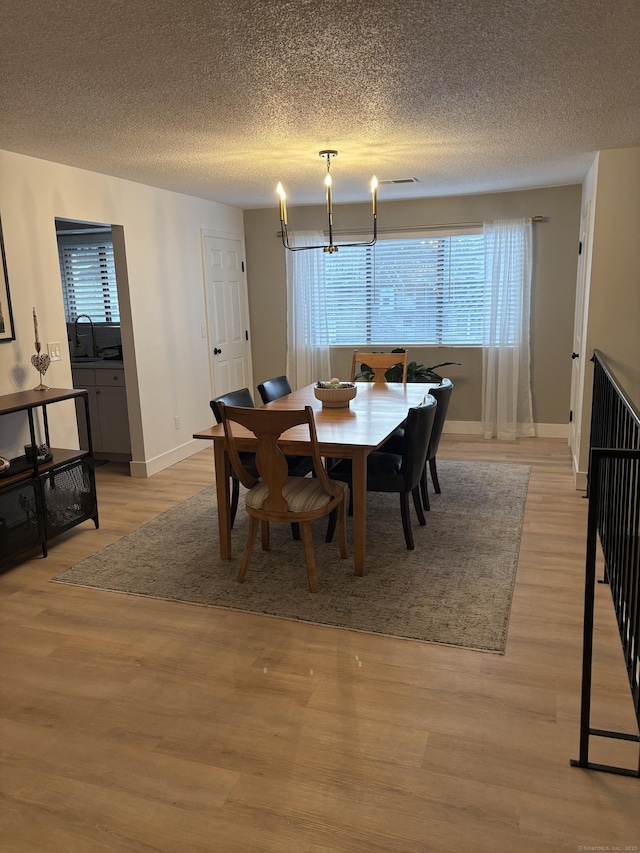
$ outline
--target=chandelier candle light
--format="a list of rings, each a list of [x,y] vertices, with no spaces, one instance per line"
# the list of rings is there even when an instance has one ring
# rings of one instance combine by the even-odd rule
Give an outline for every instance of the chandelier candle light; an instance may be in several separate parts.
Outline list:
[[[336,245],[333,240],[333,215],[332,178],[330,172],[330,159],[338,155],[337,150],[321,150],[318,156],[326,158],[327,168],[325,183],[327,189],[326,196],[326,203],[328,219],[328,228],[329,244],[310,246],[290,246],[288,238],[287,223],[286,195],[281,183],[278,183],[276,190],[279,197],[279,213],[283,246],[290,251],[297,251],[322,248],[324,252],[331,253],[337,252],[340,247],[347,247],[370,246],[374,245],[377,239],[377,193],[378,181],[374,175],[371,182],[373,225],[373,235],[370,241],[350,243],[341,243]]]
[[[39,338],[39,334],[38,321],[35,306],[33,309],[33,318],[35,337],[35,344],[36,354],[31,357],[31,363],[38,371],[40,375],[40,382],[33,390],[40,391],[49,390],[49,387],[43,383],[43,378],[50,364],[50,356],[47,354],[41,354],[41,344]]]

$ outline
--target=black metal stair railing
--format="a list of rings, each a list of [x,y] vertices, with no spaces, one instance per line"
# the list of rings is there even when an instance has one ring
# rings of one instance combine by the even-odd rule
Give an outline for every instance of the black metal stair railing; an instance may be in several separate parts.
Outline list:
[[[612,738],[640,743],[640,735],[592,728],[590,720],[592,679],[595,585],[598,541],[604,558],[604,582],[609,585],[639,730],[640,723],[640,414],[605,361],[602,354],[596,350],[593,357],[594,373],[588,480],[589,509],[588,513],[583,641],[582,689],[579,759],[570,761],[572,765],[640,778],[640,760],[636,770],[589,762],[590,737]]]

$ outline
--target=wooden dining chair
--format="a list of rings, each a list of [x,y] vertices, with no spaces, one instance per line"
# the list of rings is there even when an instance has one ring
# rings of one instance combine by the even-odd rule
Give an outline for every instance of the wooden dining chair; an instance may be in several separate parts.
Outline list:
[[[258,385],[258,391],[261,397],[263,405],[291,393],[292,389],[289,380],[285,374],[280,376],[266,380]]]
[[[262,549],[269,551],[269,524],[298,522],[301,529],[310,592],[317,592],[318,586],[312,543],[311,521],[332,514],[339,527],[339,550],[342,558],[347,558],[346,525],[346,485],[329,479],[319,453],[313,409],[308,406],[301,410],[286,410],[252,409],[226,406],[222,402],[219,406],[225,434],[227,452],[236,476],[248,490],[245,496],[246,509],[250,519],[249,533],[237,580],[243,583],[257,537],[259,522],[262,522]],[[315,477],[290,477],[286,457],[276,443],[286,430],[305,424],[308,429],[308,456],[313,461]],[[256,461],[259,476],[255,476],[243,465],[233,432],[233,424],[238,424],[251,432],[257,440]]]
[[[221,423],[221,416],[219,406],[220,401],[226,405],[254,408],[254,402],[251,393],[247,387],[217,397],[210,401],[210,406],[217,423]],[[313,471],[313,463],[310,458],[296,455],[286,455],[286,459],[290,476],[304,477]],[[232,488],[230,506],[230,526],[233,528],[237,512],[239,497],[239,480],[231,468],[231,482]],[[253,476],[258,476],[255,460],[255,452],[244,451],[239,453],[240,458],[247,469]],[[299,524],[292,523],[292,534],[295,539],[300,539]]]
[[[402,365],[402,383],[406,385],[407,377],[408,352],[400,353],[384,353],[362,352],[355,350],[353,354],[351,373],[351,382],[355,381],[358,364],[365,364],[370,368],[373,373],[373,383],[386,382],[385,374],[388,369],[398,364]]]
[[[409,494],[411,494],[420,526],[424,526],[426,522],[421,502],[420,487],[421,477],[424,470],[428,446],[437,408],[436,400],[428,394],[423,405],[409,408],[405,423],[401,454],[375,451],[367,455],[367,492],[399,492],[401,515],[406,546],[410,550],[415,550],[409,510]],[[329,469],[329,476],[352,485],[352,468],[351,459],[340,459]],[[334,520],[330,518],[326,536],[327,541],[331,541],[334,529]]]

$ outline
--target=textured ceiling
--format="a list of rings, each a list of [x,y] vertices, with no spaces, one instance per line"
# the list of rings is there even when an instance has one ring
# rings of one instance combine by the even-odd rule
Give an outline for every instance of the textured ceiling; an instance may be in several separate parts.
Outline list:
[[[336,202],[366,200],[372,173],[382,180],[416,177],[419,184],[382,186],[378,198],[411,198],[527,188],[581,182],[598,149],[640,146],[640,0],[345,0],[221,0],[108,0],[80,5],[75,0],[2,0],[0,7],[0,148],[243,207],[275,205],[275,184],[282,179],[291,204],[321,202],[324,166],[317,153],[322,148],[336,148],[340,155],[332,164]]]

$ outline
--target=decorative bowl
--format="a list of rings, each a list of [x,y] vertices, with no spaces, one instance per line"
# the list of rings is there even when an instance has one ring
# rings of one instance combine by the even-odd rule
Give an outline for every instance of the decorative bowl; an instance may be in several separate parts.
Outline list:
[[[340,382],[336,380],[329,382],[318,382],[314,389],[315,397],[322,402],[323,407],[333,408],[348,407],[350,400],[356,396],[357,392],[357,388],[355,384],[351,382]]]

